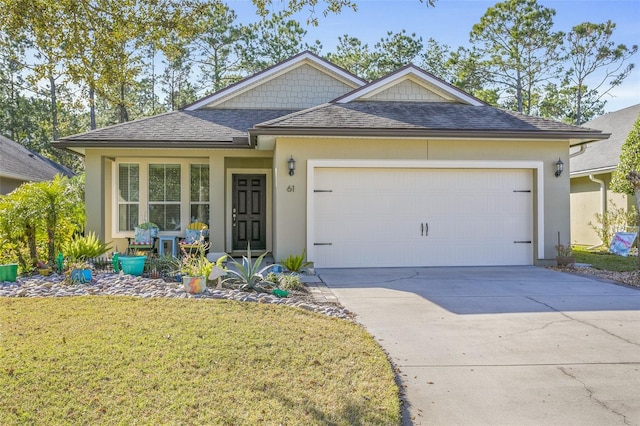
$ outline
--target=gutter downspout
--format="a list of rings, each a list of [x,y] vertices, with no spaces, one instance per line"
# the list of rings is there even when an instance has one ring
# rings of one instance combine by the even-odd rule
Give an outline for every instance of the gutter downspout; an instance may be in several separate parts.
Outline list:
[[[568,156],[571,158],[581,155],[586,151],[587,144],[582,144],[578,147],[580,148],[579,151],[572,153]]]
[[[593,174],[590,174],[589,177],[590,180],[600,185],[600,198],[601,196],[600,205],[600,215],[604,215],[606,211],[606,188],[605,183],[603,180],[595,178]],[[594,246],[590,248],[594,248],[599,246]],[[605,226],[603,223],[603,227]],[[601,244],[602,246],[602,241]]]

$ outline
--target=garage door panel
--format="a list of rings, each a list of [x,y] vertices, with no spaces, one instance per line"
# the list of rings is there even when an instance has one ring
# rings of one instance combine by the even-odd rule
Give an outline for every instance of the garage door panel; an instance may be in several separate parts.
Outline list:
[[[528,170],[470,170],[317,168],[314,174],[315,188],[328,192],[314,192],[314,243],[324,244],[313,247],[313,259],[318,267],[476,265],[531,264],[533,259],[532,244],[518,243],[513,241],[532,241],[533,230],[532,172]]]

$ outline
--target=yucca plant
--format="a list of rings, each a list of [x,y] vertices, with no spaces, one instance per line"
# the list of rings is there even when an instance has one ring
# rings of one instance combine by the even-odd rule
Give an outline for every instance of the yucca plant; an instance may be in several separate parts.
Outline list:
[[[243,257],[242,263],[232,260],[233,268],[228,268],[227,273],[233,276],[225,281],[226,282],[230,281],[239,282],[239,289],[243,290],[266,291],[266,286],[271,286],[274,284],[266,281],[265,280],[264,273],[270,269],[274,265],[268,265],[262,268],[259,268],[268,252],[266,252],[261,255],[253,262],[252,260],[250,244],[247,244],[247,255]]]

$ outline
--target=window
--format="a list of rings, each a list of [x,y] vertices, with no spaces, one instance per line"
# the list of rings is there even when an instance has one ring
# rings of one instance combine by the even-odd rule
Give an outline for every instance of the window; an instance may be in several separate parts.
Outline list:
[[[206,160],[193,158],[177,158],[169,160],[138,158],[123,158],[116,162],[113,171],[113,203],[114,207],[113,222],[113,236],[124,237],[131,236],[136,225],[148,221],[155,223],[165,235],[183,235],[186,226],[190,223],[197,221],[210,224],[210,167]]]
[[[161,231],[172,231],[181,229],[181,164],[149,164],[149,220],[158,225]]]
[[[210,190],[209,183],[209,165],[205,164],[191,164],[190,169],[190,222],[201,222],[209,224],[209,194]]]
[[[118,181],[119,179],[118,189],[119,231],[126,231],[133,230],[138,223],[139,213],[139,192],[140,180],[139,165],[135,163],[120,163],[118,170]]]

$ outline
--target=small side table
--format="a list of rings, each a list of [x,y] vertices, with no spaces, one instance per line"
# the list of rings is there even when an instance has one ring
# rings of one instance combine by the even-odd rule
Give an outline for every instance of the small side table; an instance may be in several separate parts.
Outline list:
[[[171,252],[174,257],[178,256],[177,255],[177,237],[173,236],[160,236],[159,239],[159,246],[158,250],[160,256],[164,255],[166,243],[170,243],[171,245]]]

